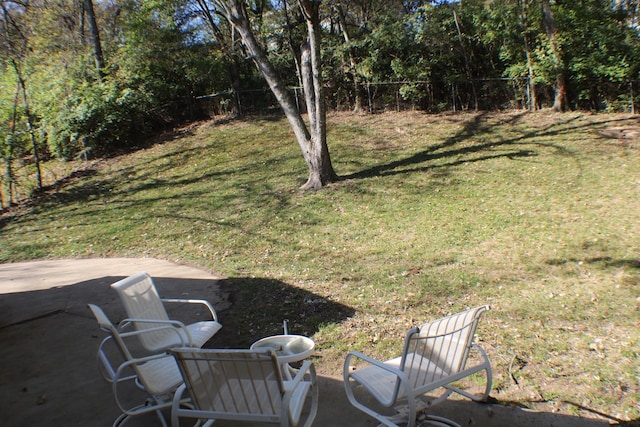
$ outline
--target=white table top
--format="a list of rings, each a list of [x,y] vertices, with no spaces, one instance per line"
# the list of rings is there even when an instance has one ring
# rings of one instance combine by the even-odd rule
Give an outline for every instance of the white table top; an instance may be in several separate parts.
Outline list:
[[[278,359],[281,363],[290,363],[303,360],[311,356],[316,344],[310,338],[299,335],[276,335],[260,339],[250,346],[251,350],[272,349],[276,352]]]

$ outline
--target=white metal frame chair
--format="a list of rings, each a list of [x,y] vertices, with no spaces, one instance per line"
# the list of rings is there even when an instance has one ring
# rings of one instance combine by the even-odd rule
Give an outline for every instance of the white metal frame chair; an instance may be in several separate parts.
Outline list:
[[[213,307],[207,300],[198,299],[160,298],[151,276],[145,272],[141,272],[112,284],[111,287],[118,293],[127,313],[128,318],[122,321],[119,326],[122,331],[132,324],[138,330],[153,330],[153,332],[139,335],[143,347],[152,352],[162,351],[172,347],[181,346],[200,348],[220,330],[221,326],[216,312]],[[179,303],[198,304],[204,306],[211,320],[200,321],[187,325],[180,321],[170,319],[163,303]],[[157,328],[162,325],[170,326],[176,330],[172,331],[168,328]]]
[[[173,393],[182,383],[182,377],[174,358],[166,353],[139,355],[130,341],[137,340],[139,336],[149,332],[149,330],[134,331],[121,333],[113,324],[99,306],[92,304],[88,304],[101,329],[109,334],[100,344],[97,353],[98,368],[107,382],[111,383],[114,396],[117,406],[123,413],[114,421],[114,427],[123,425],[130,416],[140,415],[155,412],[159,418],[162,426],[168,426],[162,411],[171,407],[173,402]],[[132,390],[143,390],[143,402],[130,404],[129,399],[132,395]],[[175,328],[166,325],[158,327],[170,330],[175,334]]]
[[[419,413],[430,407],[447,399],[454,392],[476,401],[485,401],[490,393],[492,381],[491,364],[484,350],[473,342],[480,315],[489,307],[481,306],[428,323],[408,331],[401,356],[384,362],[376,360],[356,351],[350,352],[345,359],[343,374],[346,393],[351,404],[387,426],[397,426],[399,422],[408,427],[414,427]],[[464,378],[484,371],[486,378],[485,391],[480,395],[475,395],[455,386],[455,383]],[[460,426],[453,421],[433,415],[426,415],[427,424],[439,426]],[[370,404],[371,400],[356,397],[353,390],[358,387],[376,400],[377,404]],[[477,351],[479,358],[468,368],[467,362],[472,351]],[[366,365],[360,369],[353,369],[356,362]],[[433,396],[439,389],[443,391],[440,396]],[[379,411],[378,406],[386,407],[385,411]]]
[[[196,418],[201,421],[208,420],[204,425],[209,425],[216,420],[237,420],[278,423],[282,427],[298,425],[302,418],[306,417],[303,426],[307,427],[311,425],[316,416],[318,404],[318,392],[315,369],[311,361],[305,361],[292,380],[283,380],[279,361],[274,351],[232,350],[173,348],[168,353],[175,355],[185,383],[175,393],[172,411],[172,427],[178,427],[180,417]],[[190,397],[193,408],[181,406],[184,392]]]

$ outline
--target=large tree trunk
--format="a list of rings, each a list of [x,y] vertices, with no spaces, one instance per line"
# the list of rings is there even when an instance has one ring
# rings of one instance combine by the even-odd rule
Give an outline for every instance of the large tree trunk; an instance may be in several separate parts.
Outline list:
[[[308,22],[311,72],[306,77],[311,79],[313,90],[313,99],[307,103],[311,132],[307,128],[293,98],[285,86],[253,33],[244,5],[240,0],[225,0],[216,3],[227,19],[236,29],[253,60],[265,79],[287,118],[295,135],[309,170],[309,176],[307,181],[301,188],[306,189],[319,189],[329,183],[336,181],[338,177],[333,169],[326,141],[326,116],[322,94],[322,84],[320,80],[319,53],[319,41],[317,34],[313,34],[314,24],[319,28],[319,23]],[[301,7],[306,10],[314,6],[310,0],[300,0]],[[318,20],[316,8],[316,15],[306,14]]]
[[[301,65],[304,91],[311,131],[310,138],[307,144],[307,148],[309,152],[310,172],[309,178],[303,187],[305,189],[316,189],[320,188],[324,185],[337,179],[332,167],[326,141],[326,124],[323,99],[318,99],[317,88],[314,88],[313,70],[313,63],[310,45],[306,44],[302,46]]]
[[[311,132],[311,138],[308,145],[312,155],[313,167],[310,166],[310,172],[309,179],[303,188],[310,189],[320,188],[326,184],[337,180],[338,178],[334,171],[329,154],[326,138],[326,108],[321,70],[320,39],[319,1],[299,0],[300,4],[307,21],[308,37],[308,43],[304,45],[301,59],[303,74],[303,80]],[[308,109],[312,106],[313,110]]]

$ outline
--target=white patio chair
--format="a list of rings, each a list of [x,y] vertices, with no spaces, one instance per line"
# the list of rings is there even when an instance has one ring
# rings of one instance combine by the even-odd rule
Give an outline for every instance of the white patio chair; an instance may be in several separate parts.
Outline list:
[[[252,422],[266,422],[277,423],[281,426],[297,426],[305,414],[304,427],[310,426],[317,412],[318,400],[318,392],[315,369],[311,361],[305,361],[293,379],[289,381],[283,380],[278,359],[274,351],[191,349],[183,348],[168,350],[176,358],[185,383],[176,390],[172,412],[172,427],[178,427],[180,417],[196,418],[200,420],[209,420],[203,425],[209,425],[216,420],[242,420]],[[185,392],[191,399],[192,409],[179,406]]]
[[[148,351],[155,352],[165,350],[172,347],[181,346],[200,348],[220,330],[221,326],[213,306],[207,300],[194,299],[160,298],[152,279],[149,274],[142,272],[113,283],[111,286],[119,295],[127,313],[128,318],[119,323],[122,330],[132,323],[137,330],[151,329],[155,331],[139,335],[142,344]],[[163,303],[180,303],[199,304],[205,307],[211,320],[200,321],[187,325],[180,321],[170,319]],[[169,325],[176,330],[172,331],[167,328],[156,328],[161,325]]]
[[[96,305],[88,304],[101,329],[109,334],[101,343],[98,349],[97,356],[99,370],[107,381],[112,384],[112,390],[117,405],[123,414],[115,420],[113,426],[120,426],[131,416],[155,412],[158,416],[162,425],[167,426],[166,421],[161,411],[172,406],[174,392],[182,383],[182,377],[174,358],[165,352],[158,354],[134,355],[132,348],[136,347],[128,344],[129,338],[137,338],[141,335],[150,332],[146,330],[121,333],[112,323],[101,308]],[[139,397],[133,391],[142,390],[142,402],[138,404],[129,404],[131,397]],[[159,326],[172,331],[176,330],[170,326]]]
[[[348,399],[353,406],[373,417],[386,426],[396,426],[400,423],[409,427],[415,427],[418,414],[433,405],[442,402],[454,392],[476,401],[485,401],[491,390],[492,375],[490,362],[484,350],[473,342],[480,315],[488,307],[482,306],[415,327],[408,331],[401,356],[384,362],[373,359],[359,352],[349,352],[344,364],[344,383]],[[481,395],[475,395],[453,385],[464,378],[477,373],[485,377],[485,389]],[[427,425],[448,426],[459,426],[459,424],[441,417],[426,415]],[[354,388],[376,399],[355,398]],[[477,361],[467,366],[471,351],[477,352]],[[362,368],[353,370],[356,362],[366,365]],[[371,403],[377,401],[378,405],[364,403],[365,400]],[[443,393],[434,396],[440,389]],[[385,410],[378,410],[381,405]]]

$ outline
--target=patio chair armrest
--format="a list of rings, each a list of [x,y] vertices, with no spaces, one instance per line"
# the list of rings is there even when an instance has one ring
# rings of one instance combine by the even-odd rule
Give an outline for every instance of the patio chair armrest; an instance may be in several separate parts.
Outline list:
[[[216,312],[214,308],[210,302],[206,300],[200,299],[192,299],[170,298],[161,298],[161,301],[169,303],[179,303],[196,304],[200,304],[205,306],[208,310],[213,320],[218,321],[218,317]]]
[[[479,353],[485,362],[489,362],[489,359],[483,347],[478,344],[474,342],[471,344],[471,348]]]
[[[190,332],[186,325],[182,321],[169,320],[145,319],[127,318],[121,321],[118,328],[121,337],[126,338],[128,337],[142,335],[146,333],[151,333],[163,330],[168,330],[176,334],[180,341],[180,346],[192,346],[192,337]],[[156,324],[159,325],[155,327],[123,332],[131,325],[135,325],[135,322],[151,324]],[[186,335],[188,342],[184,339]]]
[[[365,387],[376,399],[381,404],[386,407],[391,407],[395,403],[399,390],[402,388],[407,396],[412,396],[413,392],[408,382],[406,374],[399,369],[384,362],[375,359],[357,351],[349,352],[345,360],[343,371],[344,381],[348,396],[352,403],[356,400],[349,386],[351,380]],[[352,371],[351,366],[351,359],[354,357],[380,369],[388,372],[397,378],[399,382],[396,386],[394,391],[387,399],[370,384],[361,381],[357,378],[351,375]],[[411,404],[411,398],[408,403]]]
[[[350,351],[345,360],[344,368],[346,373],[348,373],[350,366],[350,362],[353,357],[360,359],[370,364],[387,371],[404,380],[406,377],[404,373],[400,370],[383,362],[368,356],[360,352],[356,351]]]
[[[308,360],[303,363],[303,364],[298,370],[295,376],[292,380],[287,382],[290,384],[291,388],[295,388],[299,383],[303,381],[306,375],[308,374],[312,384],[315,384],[316,380],[316,371],[312,361]]]
[[[493,377],[491,363],[488,356],[485,351],[480,345],[473,343],[471,348],[478,352],[483,360],[474,366],[466,368],[465,371],[473,373],[484,371],[486,375],[485,382],[485,389],[482,395],[478,395],[472,394],[458,388],[450,386],[446,387],[461,395],[476,401],[482,402],[486,401],[491,391]]]
[[[104,379],[109,383],[113,383],[116,376],[117,369],[115,367],[123,363],[125,359],[123,359],[122,354],[115,351],[116,344],[113,340],[113,336],[110,335],[103,339],[99,346],[97,353],[97,360],[98,368]],[[108,352],[105,347],[109,344],[115,347],[112,352]],[[135,374],[125,378],[120,378],[120,381],[122,381],[135,378]],[[119,360],[113,360],[115,355],[119,355]],[[113,355],[110,358],[109,354]]]
[[[161,325],[167,325],[163,327],[170,327],[187,330],[187,326],[184,322],[177,320],[167,319],[169,320],[157,319],[135,318],[125,318],[119,323],[118,328],[118,332],[123,332],[129,325],[137,323],[146,323],[150,324],[153,323]],[[160,325],[159,328],[163,328]],[[126,333],[131,333],[130,331]]]
[[[113,394],[117,405],[122,412],[127,415],[136,415],[149,412],[156,411],[163,408],[170,408],[172,403],[171,400],[163,403],[158,402],[154,405],[148,405],[144,404],[130,408],[125,407],[119,396],[119,386],[126,381],[133,380],[137,387],[143,387],[137,375],[126,374],[127,370],[132,369],[136,365],[140,365],[151,361],[169,357],[173,357],[167,353],[161,353],[129,360],[120,365],[116,371],[112,386]]]

